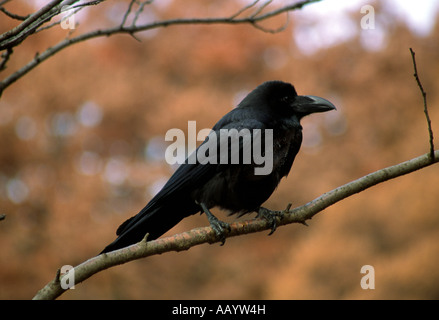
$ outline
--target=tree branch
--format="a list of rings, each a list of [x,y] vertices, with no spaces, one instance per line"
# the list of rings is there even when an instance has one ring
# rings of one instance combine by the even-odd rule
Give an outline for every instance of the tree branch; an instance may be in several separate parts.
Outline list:
[[[428,111],[427,104],[426,93],[424,90],[418,75],[417,67],[415,57],[415,52],[410,48],[414,69],[414,76],[415,78],[422,95],[423,99],[424,109],[424,113],[426,117],[428,130],[429,134],[430,154],[430,157],[433,162],[434,156],[434,149],[435,151],[434,145],[433,130],[432,132],[431,122]]]
[[[206,243],[214,243],[219,241],[211,227],[198,228],[172,236],[147,242],[146,238],[137,244],[118,250],[91,258],[74,268],[75,285],[89,278],[93,275],[103,270],[138,259],[167,252],[187,250],[195,246]],[[393,179],[439,162],[439,149],[434,152],[434,160],[432,163],[429,153],[402,163],[382,169],[346,184],[324,194],[309,203],[291,210],[285,210],[282,219],[278,218],[278,226],[286,225],[294,223],[304,223],[322,210],[348,197],[365,190],[379,183]],[[230,232],[225,236],[228,238],[262,231],[272,228],[265,219],[258,218],[250,220],[232,223]],[[58,275],[35,295],[34,299],[54,299],[60,296],[65,290],[59,284],[63,276]]]
[[[0,11],[2,12],[9,17],[13,19],[22,21],[26,20],[29,16],[30,15],[25,16],[21,16],[8,11],[3,7],[0,7]]]
[[[0,50],[2,50],[13,47],[17,45],[23,41],[29,35],[33,33],[36,28],[47,20],[47,14],[53,11],[63,0],[53,0],[42,8],[33,14],[29,15],[23,22],[16,27],[0,35]]]
[[[1,57],[2,59],[0,63],[0,72],[6,68],[6,65],[11,56],[13,52],[13,50],[12,48],[8,48],[6,51],[1,54]]]
[[[285,29],[286,24],[277,29],[265,29],[258,24],[263,21],[293,10],[301,9],[304,6],[322,0],[304,0],[293,4],[284,6],[265,13],[261,13],[272,1],[265,2],[255,13],[242,18],[238,18],[243,12],[256,5],[257,1],[252,4],[241,9],[238,12],[231,16],[219,18],[187,18],[163,20],[151,23],[140,25],[136,25],[137,20],[145,5],[151,3],[151,1],[145,1],[140,4],[139,9],[135,12],[135,16],[132,24],[128,26],[124,26],[131,11],[135,1],[130,2],[129,7],[125,13],[121,24],[111,28],[101,30],[100,29],[85,33],[73,38],[67,38],[61,41],[57,44],[47,49],[40,54],[36,54],[33,60],[28,63],[0,82],[0,97],[6,88],[53,55],[70,46],[77,43],[100,37],[106,37],[117,34],[126,34],[133,35],[140,32],[158,28],[181,25],[191,25],[232,24],[249,24],[262,31],[272,33],[279,32]],[[30,16],[17,27],[0,35],[0,50],[4,50],[18,45],[45,23],[61,12],[62,7],[76,3],[79,0],[54,0],[38,11]],[[100,0],[76,5],[76,7],[82,7],[85,5],[98,4],[106,0]]]

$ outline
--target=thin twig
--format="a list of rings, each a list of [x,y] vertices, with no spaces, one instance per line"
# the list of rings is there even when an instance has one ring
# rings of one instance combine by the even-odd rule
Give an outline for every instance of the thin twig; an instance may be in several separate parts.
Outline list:
[[[269,0],[264,3],[257,9],[255,13],[254,13],[249,17],[253,18],[257,17],[270,3],[272,3],[273,0]]]
[[[9,17],[13,19],[22,21],[26,20],[29,16],[30,15],[25,16],[21,16],[8,11],[3,7],[0,7],[0,11],[2,12]]]
[[[288,27],[289,23],[289,16],[287,12],[286,18],[286,22],[281,26],[275,29],[266,28],[257,23],[252,24],[255,28],[267,33],[274,33],[272,34],[278,33],[283,31]]]
[[[105,0],[94,0],[96,1],[91,1],[83,3],[82,3],[72,6],[72,8],[81,8],[89,6],[94,6],[100,4],[102,2],[107,1]]]
[[[154,1],[152,0],[148,0],[150,1],[145,1],[139,4],[139,7],[136,13],[132,23],[132,25],[134,28],[136,24],[140,14],[143,12],[145,6],[150,4]]]
[[[0,63],[0,71],[6,69],[6,65],[11,56],[13,52],[13,50],[12,48],[8,48],[5,52],[3,52],[1,56],[2,60]]]
[[[434,140],[433,133],[431,125],[431,121],[429,115],[427,105],[426,93],[424,90],[418,75],[417,67],[415,57],[415,52],[410,48],[414,69],[414,76],[415,78],[422,95],[423,99],[424,107],[424,112],[426,117],[429,135],[430,153],[430,157],[431,161],[434,161]]]
[[[231,16],[230,15],[230,19],[233,19],[237,17],[242,14],[242,13],[255,6],[260,0],[255,0],[254,2],[244,7]]]
[[[73,7],[68,7],[70,8],[59,11],[62,13],[69,11],[72,11],[66,15],[59,20],[52,23],[43,27],[39,28],[35,31],[35,34],[40,32],[51,28],[57,25],[60,25],[63,21],[67,20],[71,17],[73,16],[83,8],[81,7],[79,7],[74,10],[73,11]],[[77,27],[75,26],[76,27],[71,30],[73,30]]]
[[[123,17],[122,21],[120,25],[120,27],[123,27],[125,24],[129,15],[130,15],[131,11],[133,6],[136,1],[137,0],[131,0],[131,1]]]

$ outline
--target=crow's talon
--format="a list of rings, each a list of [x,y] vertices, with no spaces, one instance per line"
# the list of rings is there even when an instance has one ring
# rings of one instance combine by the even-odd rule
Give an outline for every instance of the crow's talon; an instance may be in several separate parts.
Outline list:
[[[215,216],[214,219],[209,219],[210,224],[215,233],[217,237],[221,242],[221,246],[224,245],[226,239],[225,235],[231,230],[230,225],[227,223],[217,219]]]
[[[217,238],[221,241],[221,246],[225,244],[226,237],[225,235],[229,232],[230,232],[231,228],[229,224],[220,220],[213,215],[204,203],[198,203],[203,210],[207,217],[209,221],[211,227],[215,233]]]
[[[267,235],[272,235],[276,230],[277,229],[278,219],[281,221],[285,213],[284,211],[275,211],[262,207],[260,207],[257,213],[257,218],[262,218],[266,220],[268,225],[271,227],[271,232]]]

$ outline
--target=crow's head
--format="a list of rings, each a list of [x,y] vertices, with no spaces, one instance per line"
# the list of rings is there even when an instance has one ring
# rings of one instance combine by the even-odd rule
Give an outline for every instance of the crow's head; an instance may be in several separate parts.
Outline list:
[[[294,87],[294,86],[289,83],[278,81],[267,81],[259,86],[245,97],[238,106],[241,107],[248,107],[256,109],[264,109],[268,111],[274,111],[286,116],[291,115],[295,115],[299,119],[307,115],[318,112],[324,112],[336,109],[332,103],[325,99],[315,96],[298,96]]]

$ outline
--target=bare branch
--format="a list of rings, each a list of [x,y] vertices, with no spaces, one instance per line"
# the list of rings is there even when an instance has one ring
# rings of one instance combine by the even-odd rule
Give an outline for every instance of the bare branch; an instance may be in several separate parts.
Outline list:
[[[25,16],[21,16],[8,11],[3,7],[0,7],[0,11],[2,12],[9,17],[13,19],[19,20],[22,21],[26,20],[29,16],[30,15]]]
[[[13,52],[13,50],[12,48],[8,48],[5,52],[2,53],[1,57],[2,59],[0,63],[0,71],[6,69],[6,65],[11,56]]]
[[[52,23],[43,27],[38,28],[34,33],[38,33],[51,28],[62,23],[63,21],[68,19],[82,9],[82,7],[77,7],[74,11],[72,6],[67,9],[63,9],[59,12],[63,12],[70,11],[70,13],[63,17],[59,20]],[[70,31],[73,32],[73,31],[74,30]]]
[[[231,17],[215,18],[193,18],[171,19],[154,22],[141,25],[135,25],[138,16],[145,5],[152,1],[148,0],[141,3],[131,26],[124,26],[128,17],[132,10],[133,0],[130,4],[128,9],[125,13],[121,24],[115,27],[102,30],[95,30],[78,36],[73,38],[65,39],[41,53],[36,55],[34,59],[12,74],[0,82],[0,96],[5,89],[41,63],[58,52],[74,44],[84,41],[99,37],[105,37],[117,34],[128,34],[134,37],[136,33],[153,29],[172,26],[183,25],[190,25],[231,24],[249,24],[260,30],[273,33],[282,31],[286,28],[286,24],[279,28],[271,30],[261,27],[258,23],[287,12],[300,9],[304,6],[322,0],[306,0],[279,8],[257,16],[253,15],[241,18],[235,18],[243,12],[245,8],[239,11]],[[63,6],[73,4],[79,0],[69,0],[60,4],[60,0],[52,1],[52,2],[31,16],[16,28],[0,36],[0,50],[14,46],[22,41],[44,23],[48,21],[48,15],[44,16],[43,13],[50,13],[50,18],[59,13]],[[36,24],[28,28],[31,20]],[[100,0],[87,3],[98,3],[106,0]],[[261,5],[265,8],[268,2]],[[246,6],[247,9],[252,6]],[[20,27],[19,30],[14,30]]]
[[[126,21],[128,17],[131,12],[133,6],[136,1],[137,0],[131,0],[131,1],[123,17],[120,27],[123,27],[126,22]]]
[[[281,32],[287,28],[289,23],[289,16],[287,13],[286,18],[286,22],[281,26],[275,29],[271,29],[263,27],[260,24],[256,23],[253,24],[254,27],[264,32],[269,33],[277,33]]]
[[[256,22],[263,20],[265,20],[278,15],[285,12],[296,10],[300,9],[306,5],[316,2],[320,2],[322,0],[306,0],[297,3],[280,8],[276,10],[271,11],[265,14],[261,15],[257,17],[246,18],[251,20],[253,19],[255,23]]]
[[[97,5],[101,3],[102,2],[107,1],[105,0],[94,0],[96,1],[91,1],[82,3],[72,6],[72,8],[80,8],[84,7]]]
[[[201,244],[219,242],[211,227],[202,227],[169,237],[146,242],[147,236],[137,244],[118,250],[91,258],[74,268],[76,285],[101,271],[134,260],[171,251],[182,251]],[[300,207],[291,210],[287,207],[282,218],[277,224],[278,226],[296,223],[306,224],[306,220],[308,220],[326,208],[348,197],[365,190],[375,185],[401,176],[429,166],[439,161],[439,150],[436,150],[433,163],[430,159],[429,153],[396,165],[382,169],[339,187],[322,195],[314,200]],[[230,232],[225,236],[228,238],[272,229],[265,219],[257,218],[252,220],[232,223]],[[35,295],[34,299],[55,299],[65,291],[60,285],[60,276],[58,275]]]
[[[141,3],[140,4],[138,9],[133,20],[132,24],[133,28],[136,24],[140,14],[143,12],[145,6],[152,3],[154,1],[152,0],[148,0],[150,1],[145,1]]]
[[[255,0],[254,2],[244,7],[230,17],[230,19],[233,19],[237,17],[242,14],[242,13],[255,6],[260,0]]]
[[[430,154],[430,157],[431,161],[434,161],[434,148],[433,133],[431,125],[431,121],[429,115],[427,105],[426,93],[424,90],[419,78],[417,68],[415,57],[415,52],[410,48],[414,69],[414,76],[415,78],[422,95],[423,99],[424,107],[424,112],[426,117],[428,130],[429,134]]]
[[[252,18],[256,17],[259,13],[261,13],[264,9],[265,8],[271,3],[272,3],[273,0],[268,0],[259,7],[254,14],[251,15]]]
[[[27,19],[23,21],[20,25],[0,35],[0,50],[4,50],[19,45],[23,41],[29,36],[35,32],[38,27],[51,20],[52,18],[60,13],[63,7],[67,6],[79,1],[80,0],[53,0],[45,6],[33,14],[29,15]]]
[[[10,41],[5,41],[12,38],[14,41],[15,37],[21,33],[29,26],[42,16],[48,12],[61,2],[63,0],[53,0],[45,6],[33,14],[32,14],[22,23],[16,27],[0,35],[0,50],[4,49],[11,46],[16,42]]]

